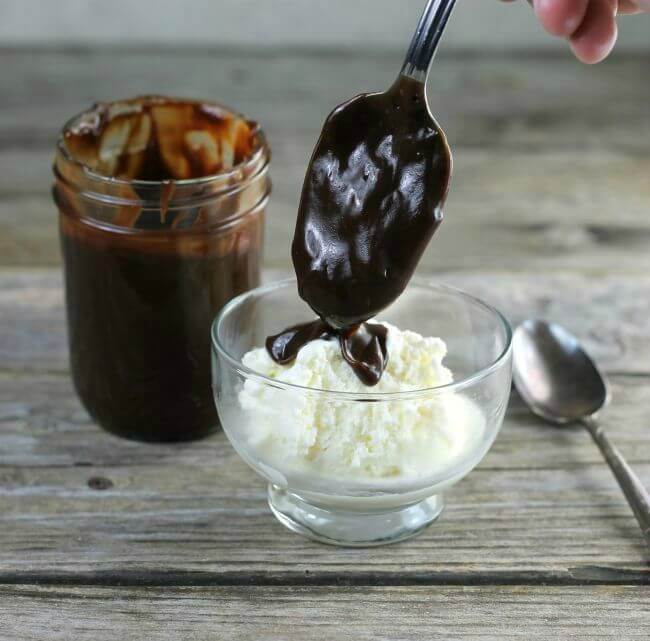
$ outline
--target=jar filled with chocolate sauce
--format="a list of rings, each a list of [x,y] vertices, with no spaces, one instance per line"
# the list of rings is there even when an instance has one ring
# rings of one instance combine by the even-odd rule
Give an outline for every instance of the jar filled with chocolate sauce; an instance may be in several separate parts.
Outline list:
[[[69,121],[63,128],[56,148],[54,198],[58,207],[65,280],[72,378],[84,406],[100,427],[120,436],[149,441],[179,441],[203,437],[220,426],[210,391],[210,323],[227,300],[259,284],[265,209],[271,185],[268,177],[269,149],[259,125],[217,104],[152,96],[110,103],[99,104]]]

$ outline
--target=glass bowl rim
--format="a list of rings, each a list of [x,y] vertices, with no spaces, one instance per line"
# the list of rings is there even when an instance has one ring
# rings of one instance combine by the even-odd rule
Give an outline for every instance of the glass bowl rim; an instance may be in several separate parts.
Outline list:
[[[219,329],[226,316],[235,308],[251,298],[293,285],[297,290],[297,284],[294,276],[262,285],[243,293],[232,299],[222,308],[213,322],[211,329],[212,348],[223,358],[242,376],[275,388],[297,391],[303,393],[321,395],[348,401],[386,401],[407,400],[439,393],[458,392],[476,384],[497,370],[506,362],[512,351],[512,343],[513,333],[510,323],[500,311],[482,300],[458,288],[444,284],[432,282],[428,278],[416,277],[411,280],[405,291],[412,285],[428,290],[439,291],[481,308],[486,311],[499,322],[505,333],[505,346],[499,355],[490,364],[463,378],[449,383],[431,387],[398,392],[351,392],[340,390],[336,391],[284,382],[264,375],[244,365],[241,360],[231,355],[219,339]]]

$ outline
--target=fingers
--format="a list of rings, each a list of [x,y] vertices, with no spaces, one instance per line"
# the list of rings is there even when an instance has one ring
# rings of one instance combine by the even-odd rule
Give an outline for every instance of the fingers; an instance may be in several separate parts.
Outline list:
[[[616,14],[630,14],[645,11],[650,12],[650,0],[533,0],[534,8],[539,21],[547,31],[554,35],[567,38],[574,53],[579,60],[588,64],[596,63],[606,58],[613,48],[617,38]]]
[[[637,5],[641,11],[646,12],[650,12],[650,0],[625,0],[632,2],[632,3]]]
[[[574,54],[583,62],[590,64],[601,62],[611,51],[617,38],[616,16],[619,3],[617,0],[572,0],[568,2],[564,0],[535,0],[534,4],[537,17],[546,30],[555,35],[568,38]],[[637,4],[632,0],[625,0],[628,5]]]
[[[645,11],[647,12],[650,11],[650,0],[619,0],[618,14],[632,14],[639,13]]]
[[[593,64],[602,61],[613,49],[617,36],[616,15],[618,2],[610,0],[590,0],[584,17],[578,28],[570,37],[570,45],[577,58],[586,64]]]
[[[573,35],[582,23],[586,15],[590,0],[572,0],[568,2],[565,0],[535,0],[534,5],[535,12],[542,26],[551,34],[567,38]]]

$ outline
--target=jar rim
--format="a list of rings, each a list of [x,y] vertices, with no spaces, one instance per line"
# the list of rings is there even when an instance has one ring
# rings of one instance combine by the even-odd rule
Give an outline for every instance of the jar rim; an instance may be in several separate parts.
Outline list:
[[[84,175],[93,180],[106,185],[150,189],[171,183],[178,187],[201,186],[214,182],[236,177],[249,167],[253,167],[265,156],[269,156],[269,149],[265,134],[257,121],[250,119],[241,113],[217,101],[173,96],[151,95],[144,95],[131,98],[96,103],[91,107],[80,111],[65,122],[58,134],[56,146],[58,151],[66,161],[82,171]],[[174,101],[192,104],[203,104],[218,108],[231,115],[245,120],[249,125],[253,125],[253,134],[257,142],[255,151],[230,169],[226,171],[193,178],[156,180],[126,179],[102,174],[94,170],[71,154],[65,143],[65,133],[73,127],[78,121],[100,105],[126,104],[138,101],[153,101],[157,100]]]
[[[59,132],[53,166],[54,180],[53,196],[61,210],[81,220],[94,222],[114,230],[130,229],[135,233],[150,233],[156,230],[171,233],[228,226],[251,212],[259,211],[267,201],[271,188],[269,175],[270,149],[262,129],[258,123],[215,101],[158,96],[141,96],[130,99],[102,102],[80,112],[68,120]],[[200,105],[225,118],[238,118],[246,122],[250,131],[252,150],[234,166],[221,172],[191,178],[152,180],[122,178],[106,175],[89,166],[67,143],[66,134],[78,128],[81,132],[84,126],[95,127],[94,119],[102,117],[104,109],[117,105],[119,109],[139,109],[160,104]],[[153,218],[154,212],[159,212],[159,225]],[[168,212],[177,212],[168,217]]]

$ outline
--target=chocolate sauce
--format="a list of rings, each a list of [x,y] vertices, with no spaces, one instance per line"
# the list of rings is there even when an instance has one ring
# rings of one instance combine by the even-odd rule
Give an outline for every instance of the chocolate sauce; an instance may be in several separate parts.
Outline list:
[[[365,323],[359,326],[354,326],[342,331],[334,329],[322,320],[318,319],[313,321],[292,326],[281,332],[266,339],[266,349],[273,359],[280,364],[287,364],[295,360],[300,349],[313,340],[322,339],[329,340],[338,339],[343,357],[363,383],[371,387],[379,381],[387,363],[387,330],[385,326],[371,323]]]
[[[177,441],[202,437],[220,427],[210,384],[210,325],[221,307],[235,296],[258,285],[262,250],[264,208],[269,187],[267,173],[268,151],[255,125],[217,106],[154,96],[96,106],[65,128],[56,159],[54,196],[60,211],[61,246],[63,252],[72,377],[84,406],[101,427],[118,435],[149,441]],[[256,149],[263,155],[259,163],[248,160]]]
[[[77,391],[87,411],[101,427],[117,435],[148,441],[175,441],[199,438],[216,430],[219,425],[210,384],[210,325],[222,306],[235,296],[258,285],[263,231],[262,211],[226,231],[207,234],[191,234],[183,240],[123,237],[77,220],[67,211],[62,211],[60,219],[61,241],[64,260],[68,327],[72,376]]]
[[[65,145],[70,155],[101,175],[130,180],[165,182],[208,176],[229,170],[251,155],[256,143],[257,125],[214,104],[157,96],[146,96],[113,103],[97,103],[81,120],[64,132]]]
[[[372,323],[364,323],[358,326],[353,326],[342,332],[338,332],[343,357],[361,381],[368,386],[372,386],[378,383],[387,364],[388,359],[387,346],[387,328],[383,325]]]
[[[310,342],[321,338],[328,339],[333,336],[333,332],[327,324],[320,320],[315,320],[310,322],[294,325],[284,330],[278,334],[269,336],[266,340],[266,348],[268,352],[275,361],[280,364],[287,364],[293,361],[302,347]]]
[[[313,154],[304,183],[292,249],[292,255],[300,295],[332,331],[340,333],[343,355],[363,382],[371,385],[378,381],[387,359],[384,335],[365,322],[393,303],[406,287],[426,247],[442,220],[442,208],[448,189],[451,170],[451,158],[445,137],[429,113],[423,83],[401,76],[388,92],[361,95],[338,107],[329,115]]]
[[[405,288],[423,252],[442,219],[442,205],[448,189],[450,166],[446,141],[428,113],[423,84],[402,77],[389,92],[356,97],[333,111],[326,121],[305,179],[292,248],[292,256],[301,296],[323,320],[333,327],[344,328],[366,321],[395,301]]]

